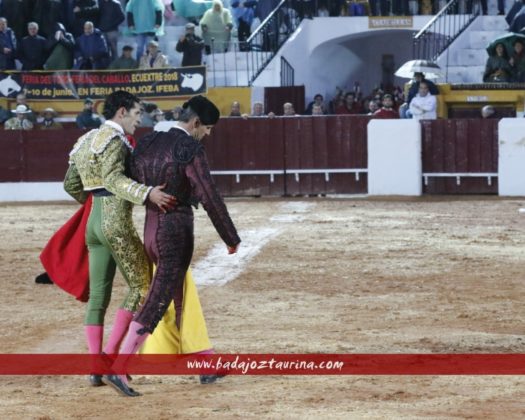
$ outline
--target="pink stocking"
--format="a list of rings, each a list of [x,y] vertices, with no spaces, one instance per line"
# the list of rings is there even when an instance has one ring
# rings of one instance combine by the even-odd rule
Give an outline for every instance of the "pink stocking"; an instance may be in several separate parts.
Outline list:
[[[118,309],[116,313],[114,324],[110,335],[107,343],[103,351],[107,354],[115,354],[119,352],[119,347],[128,329],[128,327],[133,316],[133,312],[123,309]]]
[[[125,338],[120,350],[119,355],[113,366],[117,371],[125,370],[125,369],[129,356],[135,354],[150,334],[146,332],[142,335],[137,332],[145,327],[141,324],[133,321],[129,324],[128,332]],[[125,374],[119,376],[122,381],[127,384],[127,379]]]
[[[88,346],[88,350],[90,354],[100,354],[102,349],[103,331],[103,325],[85,325],[85,334]]]

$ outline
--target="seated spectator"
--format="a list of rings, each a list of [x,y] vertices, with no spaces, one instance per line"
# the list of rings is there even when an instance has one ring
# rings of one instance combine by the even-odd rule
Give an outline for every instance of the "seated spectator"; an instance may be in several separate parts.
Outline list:
[[[47,108],[42,111],[43,120],[39,125],[40,130],[41,129],[61,129],[63,128],[62,124],[54,120],[57,115],[54,109],[52,108]]]
[[[525,54],[524,45],[521,40],[515,40],[513,47],[513,53],[509,61],[512,71],[512,80],[516,82],[525,82]]]
[[[57,23],[54,34],[47,39],[47,50],[51,53],[44,65],[45,70],[67,70],[72,69],[75,45],[75,41],[72,34],[67,31],[62,23]]]
[[[511,76],[512,70],[508,60],[507,53],[505,47],[502,43],[498,43],[495,47],[496,54],[488,57],[486,64],[485,71],[483,77],[483,82],[508,82],[511,80]]]
[[[223,7],[221,0],[213,0],[213,7],[205,12],[200,22],[206,53],[210,54],[212,50],[216,53],[225,52],[227,51],[231,35],[231,31],[233,27],[232,16],[229,10]]]
[[[238,39],[240,46],[240,51],[246,51],[249,49],[246,40],[251,36],[251,26],[255,17],[254,10],[252,6],[256,4],[256,2],[252,1],[237,0],[231,3],[232,10],[232,14],[236,24],[237,28]]]
[[[155,119],[155,115],[158,109],[158,105],[153,102],[149,102],[143,101],[142,104],[142,108],[143,112],[140,127],[154,127],[157,122]]]
[[[29,35],[23,38],[20,43],[17,53],[17,57],[22,64],[22,70],[27,71],[38,70],[42,70],[47,57],[47,43],[46,39],[38,34],[39,27],[36,22],[29,22],[27,26],[28,32]]]
[[[425,78],[424,73],[415,72],[413,80],[410,83],[407,95],[407,99],[399,108],[399,112],[400,118],[412,118],[412,114],[410,112],[409,107],[412,100],[419,92],[419,86],[421,82],[425,82],[429,88],[429,93],[435,96],[439,94],[439,91],[436,85],[431,81]],[[398,97],[401,97],[401,93],[397,92]]]
[[[201,65],[202,61],[202,52],[204,48],[204,43],[203,39],[195,35],[195,24],[191,23],[187,23],[185,29],[186,31],[185,35],[180,38],[176,45],[176,51],[183,54],[182,62],[182,66],[192,66]]]
[[[76,119],[76,123],[79,128],[84,129],[88,129],[99,128],[102,123],[102,119],[98,115],[93,112],[93,107],[94,103],[92,99],[86,98],[84,102],[84,108],[82,112],[77,115]]]
[[[161,131],[166,132],[177,125],[177,122],[182,111],[182,109],[180,106],[176,106],[170,111],[165,114],[165,120],[157,122],[154,126],[154,131]]]
[[[76,39],[75,65],[75,69],[90,70],[107,69],[109,58],[109,52],[106,41],[101,31],[95,28],[93,22],[87,21],[84,25],[84,33]]]
[[[116,59],[110,64],[109,69],[116,70],[124,70],[135,69],[138,67],[138,63],[136,61],[132,56],[133,47],[128,45],[124,45],[122,49],[122,55]]]
[[[158,43],[153,40],[148,43],[147,52],[141,57],[139,65],[139,69],[143,69],[162,68],[168,67],[168,57],[160,52],[158,48]]]
[[[110,57],[112,61],[118,58],[117,44],[119,35],[119,25],[125,21],[125,15],[120,1],[116,0],[99,0],[100,18],[98,22],[98,27],[105,37],[109,49]]]
[[[312,114],[310,115],[315,116],[324,115],[323,109],[321,105],[317,104],[314,104],[312,108]]]
[[[325,1],[321,1],[319,4],[319,5],[316,16],[319,17],[329,17],[330,15],[330,13],[327,6]]]
[[[21,92],[17,94],[16,99],[16,106],[20,105],[24,105],[27,109],[26,118],[30,120],[32,122],[31,123],[35,124],[37,119],[36,113],[33,112],[27,101],[27,97],[25,93]]]
[[[312,110],[314,105],[316,104],[322,107],[323,113],[325,113],[324,104],[324,99],[322,95],[320,94],[316,94],[313,101],[309,103],[304,113],[304,115],[312,115]]]
[[[4,127],[7,130],[29,130],[33,129],[33,123],[27,118],[27,114],[30,112],[25,105],[18,105],[14,111],[11,111],[16,115],[5,122]]]
[[[374,115],[375,112],[379,110],[379,108],[378,101],[374,98],[368,102],[368,111],[367,115]]]
[[[429,88],[426,82],[421,82],[419,88],[419,92],[412,100],[409,107],[411,113],[413,118],[418,120],[429,119],[437,119],[437,104],[436,97],[429,92]]]
[[[262,102],[256,102],[253,104],[253,108],[251,116],[256,117],[265,116],[264,111],[264,106]]]
[[[231,111],[229,115],[231,117],[239,117],[242,115],[240,109],[240,104],[238,101],[234,101],[231,105]]]
[[[481,115],[483,119],[499,118],[497,117],[495,108],[491,105],[487,105],[481,108]]]
[[[286,116],[296,116],[296,114],[292,103],[288,102],[283,104],[283,115]]]
[[[393,96],[389,94],[384,94],[382,102],[382,108],[374,112],[373,116],[376,118],[385,119],[399,119],[399,114],[394,108],[394,101]]]
[[[15,57],[16,53],[17,43],[15,35],[12,29],[7,26],[7,21],[4,17],[0,17],[0,70],[12,70],[16,69],[15,61]]]
[[[160,122],[165,121],[165,115],[163,111],[160,109],[158,108],[154,110],[152,114],[152,117],[154,124],[155,125]]]
[[[354,115],[363,113],[363,110],[359,102],[356,101],[355,92],[347,92],[344,97],[343,105],[338,106],[335,110],[335,114],[349,114]]]

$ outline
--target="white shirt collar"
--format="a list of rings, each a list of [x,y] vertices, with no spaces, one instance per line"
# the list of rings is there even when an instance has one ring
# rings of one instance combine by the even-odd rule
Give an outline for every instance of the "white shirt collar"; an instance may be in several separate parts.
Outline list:
[[[113,121],[109,120],[106,120],[105,123],[106,124],[110,126],[123,134],[125,134],[124,129],[118,124]]]
[[[185,129],[178,124],[178,123],[177,121],[176,125],[173,126],[173,128],[175,128],[179,129],[183,131],[189,136],[191,137],[191,134]]]

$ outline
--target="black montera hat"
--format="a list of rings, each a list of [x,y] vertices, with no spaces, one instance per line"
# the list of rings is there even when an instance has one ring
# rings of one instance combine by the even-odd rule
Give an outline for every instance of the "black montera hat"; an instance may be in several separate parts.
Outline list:
[[[220,113],[218,109],[212,102],[202,95],[198,95],[193,97],[189,100],[183,104],[183,109],[187,109],[189,107],[198,115],[200,120],[202,124],[207,125],[215,125],[220,117]]]

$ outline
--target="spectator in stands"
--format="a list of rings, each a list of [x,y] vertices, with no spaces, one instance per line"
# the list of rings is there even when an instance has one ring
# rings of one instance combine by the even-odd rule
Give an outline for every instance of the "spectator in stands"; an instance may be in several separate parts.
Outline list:
[[[363,109],[360,103],[356,100],[356,96],[354,92],[347,92],[344,97],[343,104],[339,106],[335,109],[335,114],[363,114]]]
[[[234,101],[231,105],[231,111],[229,115],[231,117],[238,117],[242,116],[240,108],[240,104],[238,101]]]
[[[32,110],[27,101],[27,97],[25,93],[26,92],[21,92],[17,94],[16,99],[16,106],[20,105],[24,105],[27,111],[26,114],[26,118],[30,120],[32,122],[31,123],[35,124],[37,119],[36,114]]]
[[[394,101],[393,96],[389,94],[384,94],[382,102],[382,107],[373,113],[374,118],[386,119],[399,119],[399,114],[394,108]]]
[[[177,51],[183,54],[182,63],[182,67],[188,66],[192,66],[201,65],[202,61],[202,52],[204,48],[204,43],[203,39],[195,35],[195,25],[190,22],[186,24],[185,31],[185,35],[180,38],[176,45],[176,51]]]
[[[8,23],[6,19],[0,16],[0,70],[12,70],[16,69],[15,61],[14,60],[16,52],[17,43],[16,39],[15,34],[12,29],[7,26]]]
[[[3,16],[9,23],[10,27],[14,33],[17,42],[21,40],[27,33],[27,24],[30,20],[33,0],[2,0],[0,3],[0,16]]]
[[[378,101],[374,98],[368,102],[368,106],[367,107],[368,111],[367,115],[374,115],[376,111],[380,110],[379,109],[379,106]]]
[[[86,22],[91,22],[95,25],[98,24],[99,18],[100,8],[99,10],[98,0],[73,0],[73,21],[70,29],[75,37],[81,36]]]
[[[102,123],[101,119],[98,115],[93,112],[93,107],[94,103],[91,98],[86,98],[84,102],[84,108],[82,112],[77,115],[76,119],[76,123],[79,128],[84,129],[88,129],[99,128]]]
[[[256,117],[258,117],[265,116],[264,111],[264,106],[262,102],[256,102],[253,104],[253,108],[251,116]]]
[[[108,67],[109,52],[105,38],[99,29],[95,28],[93,22],[88,21],[84,23],[84,34],[76,39],[75,64],[74,69],[93,70],[104,69]]]
[[[319,5],[316,16],[319,17],[329,17],[330,15],[330,13],[327,5],[325,1],[321,1],[320,3],[319,1]]]
[[[154,127],[157,122],[155,119],[155,115],[158,109],[158,105],[153,102],[149,102],[143,101],[141,105],[143,110],[141,122],[140,127]]]
[[[249,50],[246,40],[250,37],[251,33],[251,26],[255,17],[253,6],[257,3],[253,1],[235,0],[237,1],[232,2],[232,14],[236,24],[237,28],[237,33],[238,39],[240,46],[240,51],[245,51]]]
[[[321,105],[315,104],[312,107],[312,114],[310,115],[315,116],[324,115],[323,109]]]
[[[32,14],[32,20],[39,23],[39,34],[46,38],[53,36],[55,31],[56,25],[60,22],[64,22],[66,17],[64,7],[61,0],[36,0],[34,6]]]
[[[231,13],[228,9],[224,8],[221,0],[213,0],[213,5],[212,9],[206,11],[201,20],[200,23],[204,40],[206,53],[210,54],[212,50],[217,53],[227,51],[233,26]]]
[[[43,120],[39,125],[40,130],[41,129],[62,129],[63,127],[61,123],[54,120],[57,115],[54,109],[52,108],[47,108],[42,111]]]
[[[419,93],[411,100],[409,108],[413,118],[418,120],[429,119],[437,119],[437,104],[436,97],[430,93],[429,88],[426,82],[420,82],[419,89]]]
[[[27,114],[30,112],[25,105],[18,105],[14,111],[11,111],[16,115],[5,122],[4,127],[7,130],[29,130],[33,129],[33,123],[27,118]]]
[[[323,96],[320,94],[316,94],[313,101],[309,103],[307,107],[304,112],[304,115],[312,115],[313,105],[318,105],[322,107],[323,113],[325,113],[324,100]]]
[[[98,27],[104,35],[109,49],[111,60],[116,60],[118,56],[117,44],[119,35],[119,26],[125,19],[125,15],[120,1],[116,0],[99,0],[100,17]]]
[[[498,118],[495,108],[491,105],[486,105],[482,107],[481,111],[481,115],[483,119]]]
[[[525,82],[525,54],[524,45],[521,40],[515,40],[513,47],[513,53],[509,61],[512,71],[512,80],[516,82]]]
[[[181,106],[176,106],[172,110],[165,113],[165,119],[156,123],[154,127],[154,131],[161,131],[168,132],[172,127],[176,126],[180,115],[183,110]]]
[[[136,58],[139,62],[145,50],[147,43],[155,37],[159,37],[164,35],[164,5],[162,0],[130,0],[126,6],[126,10],[128,26],[133,35],[137,37],[137,44]]]
[[[122,49],[122,55],[116,59],[110,64],[109,69],[116,70],[124,70],[135,69],[139,66],[137,62],[132,56],[133,47],[128,45],[124,45]]]
[[[145,54],[141,57],[139,65],[139,69],[144,69],[163,68],[168,67],[168,58],[166,55],[162,54],[158,47],[158,43],[153,40],[149,41],[147,50]]]
[[[485,71],[483,77],[483,82],[509,82],[511,78],[512,69],[508,59],[507,54],[505,47],[502,43],[498,43],[495,47],[496,54],[488,57],[486,64]]]
[[[62,23],[57,23],[56,25],[54,34],[47,39],[47,50],[51,53],[44,65],[45,70],[70,70],[73,66],[73,61],[75,45],[75,41],[72,34],[67,31]]]
[[[283,115],[286,116],[296,116],[296,114],[292,103],[288,102],[287,102],[283,104]]]
[[[2,124],[11,117],[11,115],[8,110],[4,109],[0,104],[0,124]]]
[[[412,118],[410,111],[410,104],[413,98],[417,95],[419,91],[419,87],[421,82],[425,82],[429,89],[429,93],[435,96],[439,94],[439,91],[436,85],[431,81],[425,78],[425,73],[416,72],[412,81],[409,88],[407,96],[407,101],[400,106],[399,111],[400,118]]]
[[[29,35],[23,38],[20,43],[17,53],[17,58],[22,62],[22,70],[27,71],[38,70],[42,70],[47,57],[47,43],[46,39],[38,34],[39,27],[36,22],[29,22],[27,28]]]

